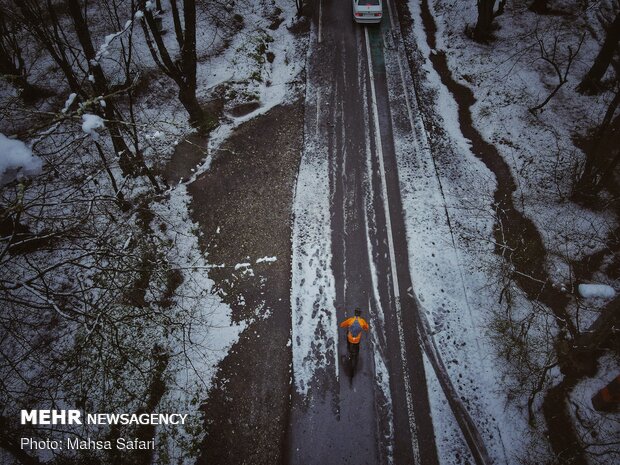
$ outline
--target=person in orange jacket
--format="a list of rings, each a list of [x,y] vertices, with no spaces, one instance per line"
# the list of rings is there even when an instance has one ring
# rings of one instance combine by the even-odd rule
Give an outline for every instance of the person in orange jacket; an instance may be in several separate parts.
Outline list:
[[[369,326],[365,319],[361,318],[361,312],[360,308],[356,308],[354,314],[356,315],[347,319],[340,324],[340,328],[347,328],[347,343],[349,352],[359,352],[359,344],[361,339],[362,331],[369,331]]]

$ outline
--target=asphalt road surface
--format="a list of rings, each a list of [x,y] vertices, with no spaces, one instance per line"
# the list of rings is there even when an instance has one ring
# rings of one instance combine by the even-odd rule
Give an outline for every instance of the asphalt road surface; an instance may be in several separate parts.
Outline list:
[[[346,363],[339,362],[340,374],[324,373],[307,397],[293,395],[290,423],[288,461],[294,464],[353,464],[406,463],[432,465],[438,462],[427,391],[416,305],[410,294],[411,287],[406,238],[399,189],[384,61],[384,50],[390,37],[388,11],[384,4],[384,18],[381,25],[363,26],[353,22],[350,1],[316,0],[307,73],[308,85],[317,90],[315,98],[306,102],[305,132],[324,144],[329,158],[332,238],[332,269],[335,275],[337,316],[339,322],[352,315],[354,307],[361,307],[372,328],[371,334],[363,337],[357,372],[351,381]],[[347,352],[344,332],[340,331],[338,345],[340,357]],[[380,388],[389,384],[389,396]]]

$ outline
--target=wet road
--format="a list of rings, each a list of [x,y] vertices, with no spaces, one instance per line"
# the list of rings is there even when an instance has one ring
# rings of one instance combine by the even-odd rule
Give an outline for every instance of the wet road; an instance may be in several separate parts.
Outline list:
[[[305,148],[328,158],[331,232],[331,266],[335,282],[336,318],[339,322],[350,316],[355,307],[361,307],[373,330],[363,339],[357,373],[351,383],[345,366],[336,358],[316,379],[307,396],[293,394],[289,436],[288,462],[296,464],[343,464],[412,463],[430,465],[438,463],[428,397],[415,301],[407,291],[411,289],[406,238],[401,205],[384,61],[384,50],[390,39],[388,12],[384,6],[384,18],[381,26],[364,26],[353,23],[350,3],[324,0],[315,2],[307,74],[308,92],[306,100],[305,139],[314,142]],[[345,333],[341,330],[336,348],[340,356],[346,353]]]

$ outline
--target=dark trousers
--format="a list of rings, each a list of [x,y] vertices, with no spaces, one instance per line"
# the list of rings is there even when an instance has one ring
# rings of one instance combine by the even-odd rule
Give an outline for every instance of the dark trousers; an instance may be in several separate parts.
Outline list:
[[[358,354],[359,352],[359,343],[353,344],[355,343],[351,343],[347,338],[348,352],[354,354]]]

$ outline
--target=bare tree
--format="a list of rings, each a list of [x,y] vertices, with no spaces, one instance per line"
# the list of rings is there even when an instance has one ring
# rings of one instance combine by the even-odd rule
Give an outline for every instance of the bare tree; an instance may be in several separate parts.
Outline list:
[[[180,101],[188,112],[191,124],[204,130],[208,130],[212,123],[196,97],[196,90],[197,86],[196,77],[197,58],[196,53],[196,5],[195,0],[183,0],[183,25],[182,27],[180,12],[176,0],[170,0],[171,11],[174,27],[176,40],[180,48],[180,55],[179,60],[175,60],[171,55],[165,43],[161,32],[157,25],[156,18],[161,12],[155,10],[153,3],[142,0],[141,7],[144,11],[144,20],[142,24],[149,49],[154,60],[160,69],[175,82],[179,90],[178,95]]]
[[[103,71],[97,59],[90,33],[86,20],[82,14],[82,7],[78,0],[67,0],[67,4],[74,24],[77,37],[84,53],[85,61],[88,67],[89,76],[93,76],[93,88],[96,96],[107,96],[105,99],[105,105],[102,111],[105,117],[108,122],[107,126],[110,133],[115,152],[119,155],[120,165],[124,173],[129,174],[138,174],[141,169],[141,165],[145,164],[128,147],[117,123],[116,124],[117,114],[113,100],[110,96],[110,92],[107,80]]]
[[[562,86],[568,82],[568,75],[571,67],[582,46],[585,37],[585,33],[581,35],[578,43],[574,50],[570,44],[567,48],[567,53],[563,65],[560,60],[558,47],[560,38],[557,34],[554,38],[551,50],[548,50],[543,38],[539,37],[536,32],[540,53],[540,59],[549,64],[553,69],[558,79],[557,85],[547,97],[539,104],[533,107],[529,108],[529,111],[534,114],[538,111],[542,110],[556,94],[560,90]]]
[[[174,312],[167,311],[176,289],[183,280],[170,262],[175,246],[151,231],[151,219],[157,218],[148,207],[154,196],[144,198],[137,209],[127,212],[120,210],[110,183],[102,171],[96,155],[86,150],[91,144],[66,120],[45,136],[50,140],[40,142],[40,154],[48,161],[42,174],[33,180],[15,181],[0,188],[0,368],[0,446],[25,464],[38,464],[36,453],[15,448],[23,434],[36,438],[59,438],[73,431],[19,425],[19,409],[63,403],[82,409],[114,410],[152,412],[166,390],[167,363],[171,356],[166,342],[171,337],[183,339],[191,327],[205,324],[190,307],[177,306]],[[101,440],[110,434],[129,434],[121,429],[116,432],[89,429],[89,435]],[[55,139],[71,141],[60,152],[55,149]],[[63,176],[54,176],[53,164],[63,168]],[[121,463],[112,457],[106,457],[101,463]],[[83,452],[53,452],[69,456]],[[80,463],[88,461],[83,458],[63,463]],[[139,463],[134,457],[123,463]]]
[[[48,0],[45,3],[33,0],[12,0],[21,13],[20,22],[39,40],[62,71],[72,92],[85,99],[89,98],[85,88],[73,69],[73,64],[80,61],[73,48],[65,39],[64,32],[52,3]]]
[[[49,53],[62,71],[71,90],[88,110],[104,117],[114,151],[124,175],[138,176],[143,175],[147,176],[156,190],[159,190],[159,185],[144,161],[140,150],[134,137],[134,150],[130,149],[125,139],[125,135],[128,125],[115,103],[114,95],[118,92],[112,91],[100,63],[101,58],[95,50],[86,17],[88,10],[87,6],[82,6],[78,0],[67,0],[69,14],[74,26],[75,38],[71,37],[51,1],[47,0],[45,4],[32,0],[13,0],[21,14],[20,19]],[[125,66],[125,92],[130,86],[130,66]],[[75,46],[76,39],[81,48]]]
[[[615,94],[606,111],[602,121],[595,134],[592,146],[586,154],[586,160],[580,177],[576,185],[575,190],[576,195],[589,197],[597,194],[612,178],[620,159],[620,150],[616,149],[611,153],[602,153],[601,143],[611,128],[615,113],[620,103],[620,85],[616,90]]]
[[[581,93],[597,93],[600,89],[600,82],[607,70],[617,50],[620,39],[620,13],[619,11],[613,22],[609,25],[604,42],[592,66],[580,83],[577,88]]]
[[[149,413],[158,407],[168,389],[176,386],[178,370],[192,370],[196,350],[206,356],[210,294],[205,291],[206,267],[198,272],[179,254],[179,244],[194,238],[183,223],[176,231],[177,217],[158,214],[168,207],[142,157],[155,137],[149,116],[144,114],[137,91],[141,69],[134,57],[133,28],[141,34],[136,18],[138,2],[63,0],[0,0],[0,60],[11,75],[28,77],[27,71],[40,52],[42,59],[58,66],[46,68],[48,82],[69,96],[61,110],[58,99],[47,100],[45,111],[25,106],[23,100],[11,97],[1,101],[0,120],[3,134],[23,139],[32,152],[44,161],[41,175],[0,184],[0,406],[0,461],[11,455],[15,462],[36,465],[43,463],[151,463],[144,457],[70,450],[42,452],[20,449],[19,437],[56,438],[83,434],[85,430],[19,425],[19,410],[70,405],[82,410]],[[196,72],[195,18],[187,7],[182,16],[174,1],[179,36],[188,65],[173,63],[195,86]],[[176,432],[152,431],[142,427],[102,428],[87,432],[95,439],[108,439],[117,435],[152,437]],[[82,128],[84,114],[97,115],[106,123],[95,132]],[[196,370],[196,379],[203,382],[199,391],[190,391],[188,398],[201,398],[206,387]],[[95,25],[113,27],[113,35],[95,29]],[[110,58],[101,52],[109,46]],[[19,48],[29,41],[35,46]],[[201,257],[196,244],[193,253]],[[201,435],[199,426],[192,434]]]
[[[22,97],[26,103],[31,104],[43,97],[48,96],[53,94],[53,92],[39,87],[29,82],[28,77],[28,70],[22,50],[23,45],[19,33],[20,28],[18,23],[15,22],[13,17],[3,4],[0,4],[0,74],[22,90]]]

